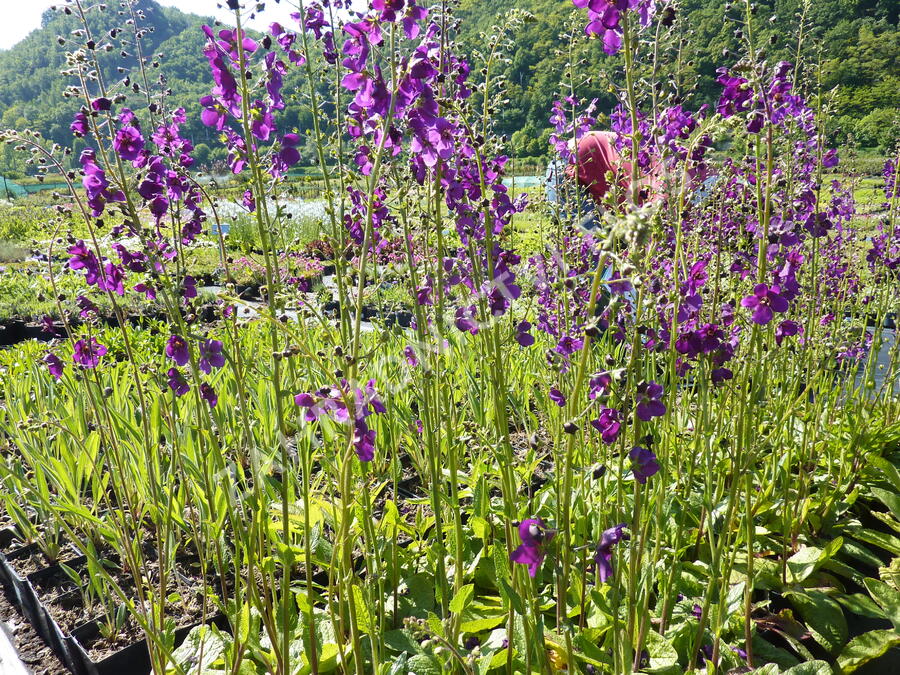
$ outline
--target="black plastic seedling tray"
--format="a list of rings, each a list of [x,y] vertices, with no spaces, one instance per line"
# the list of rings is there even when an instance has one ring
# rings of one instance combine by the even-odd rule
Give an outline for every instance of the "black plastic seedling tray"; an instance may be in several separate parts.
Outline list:
[[[46,642],[64,666],[75,675],[146,675],[151,669],[148,646],[145,639],[138,641],[99,661],[93,661],[84,645],[89,643],[100,634],[99,622],[90,621],[74,629],[71,634],[66,634],[59,626],[42,602],[35,588],[41,581],[58,573],[60,565],[52,565],[23,577],[15,569],[15,561],[25,559],[38,551],[33,543],[14,548],[6,553],[0,553],[0,583],[6,588],[13,603],[20,609],[42,640]],[[14,531],[7,528],[0,531],[0,549],[8,549],[17,539]],[[178,628],[175,633],[175,646],[179,646],[194,627],[198,624]],[[228,630],[228,621],[223,615],[217,615],[208,622],[223,630]],[[86,563],[86,558],[80,557],[66,563],[70,566],[77,567]]]

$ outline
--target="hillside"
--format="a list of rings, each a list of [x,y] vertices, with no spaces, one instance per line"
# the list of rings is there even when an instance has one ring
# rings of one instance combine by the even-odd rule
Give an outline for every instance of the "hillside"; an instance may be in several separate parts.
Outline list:
[[[844,141],[849,132],[860,145],[888,147],[897,134],[891,123],[900,105],[900,32],[898,28],[898,3],[891,0],[816,0],[809,8],[807,36],[800,50],[805,64],[822,63],[823,89],[836,88],[831,134],[836,141]],[[512,151],[519,155],[544,154],[548,111],[560,88],[560,77],[568,57],[559,36],[570,20],[584,21],[568,0],[461,0],[459,10],[463,50],[470,53],[483,45],[479,32],[503,20],[503,15],[515,6],[533,13],[535,19],[515,35],[515,46],[502,70],[508,83],[509,101],[499,116],[500,131],[512,139]],[[59,72],[64,67],[66,47],[56,41],[78,27],[75,18],[47,10],[42,27],[9,50],[0,51],[0,127],[34,127],[61,144],[72,144],[68,126],[78,102],[60,96],[68,82]],[[727,0],[682,0],[669,48],[660,53],[660,68],[678,83],[684,98],[692,105],[713,101],[717,93],[715,68],[729,63],[725,49],[738,50],[734,24],[723,20]],[[208,68],[201,54],[204,39],[199,27],[212,19],[161,6],[153,0],[141,0],[142,23],[148,30],[143,43],[144,55],[161,55],[159,70],[151,70],[152,79],[164,74],[175,104],[196,111],[198,98],[211,86]],[[799,0],[763,0],[759,1],[757,44],[767,46],[769,59],[796,59]],[[580,41],[579,55],[587,59],[581,73],[593,75],[592,82],[579,91],[583,98],[599,97],[604,112],[614,103],[605,77],[614,76],[619,58],[604,55],[598,45]],[[124,19],[111,10],[91,14],[92,30],[99,36]],[[103,56],[105,75],[111,82],[122,78],[115,70],[123,59],[116,50]],[[187,130],[196,143],[215,145],[195,114]],[[287,125],[303,128],[309,124],[308,115],[300,106],[289,106]],[[287,90],[300,83],[298,72],[289,74]],[[125,66],[134,66],[136,58],[126,50]],[[13,159],[6,151],[1,161],[7,164]],[[772,14],[779,18],[771,23],[767,20]]]
[[[831,131],[834,142],[843,142],[850,131],[859,145],[889,147],[898,137],[897,128],[891,125],[900,107],[900,31],[897,26],[900,4],[893,0],[816,0],[809,4],[801,55],[809,81],[816,81],[812,64],[821,64],[823,91],[836,88]],[[568,55],[554,53],[564,46],[557,37],[573,15],[571,3],[552,0],[462,0],[460,11],[466,44],[477,45],[477,31],[500,21],[505,13],[516,6],[534,13],[535,19],[516,36],[516,48],[504,72],[509,84],[510,104],[501,116],[502,131],[513,138],[516,154],[532,155],[544,150],[538,137],[547,124],[548,110],[560,87],[560,78]],[[684,96],[692,106],[714,102],[720,90],[715,81],[717,67],[731,64],[725,50],[742,53],[734,22],[722,21],[728,4],[734,16],[744,4],[739,0],[685,0],[681,1],[669,51],[660,54],[661,69],[677,81]],[[797,60],[797,38],[802,0],[757,0],[756,43],[768,50],[769,60]],[[597,47],[585,50],[583,72],[594,74],[594,86],[582,89],[582,98],[600,98],[600,110],[608,112],[615,101],[603,79],[621,65],[618,57],[607,56]],[[578,15],[577,30],[583,26],[582,16]],[[679,44],[682,56],[675,69]]]

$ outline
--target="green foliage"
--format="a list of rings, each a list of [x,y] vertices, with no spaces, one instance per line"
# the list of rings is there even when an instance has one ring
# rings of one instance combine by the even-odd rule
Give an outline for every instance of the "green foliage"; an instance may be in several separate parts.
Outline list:
[[[66,66],[67,44],[59,45],[57,36],[66,37],[81,25],[75,16],[47,10],[43,14],[41,27],[9,50],[0,51],[0,128],[39,128],[44,136],[73,150],[72,158],[76,159],[84,144],[81,139],[74,139],[69,129],[72,117],[84,101],[76,98],[64,98],[59,94],[73,81],[60,73]],[[216,132],[204,126],[199,119],[199,98],[208,93],[213,84],[208,65],[201,55],[206,38],[201,29],[202,24],[212,25],[213,19],[183,12],[174,8],[161,6],[154,0],[141,0],[134,5],[144,16],[138,19],[139,27],[147,30],[142,40],[142,52],[156,57],[148,66],[147,76],[152,80],[163,74],[171,93],[167,105],[172,108],[183,107],[188,113],[188,121],[181,131],[196,144],[206,146],[197,161],[201,166],[225,156],[216,139]],[[123,77],[116,67],[138,70],[131,45],[120,46],[128,56],[121,58],[119,41],[123,38],[133,42],[130,28],[123,25],[127,17],[117,15],[118,3],[111,3],[105,12],[90,11],[87,15],[89,25],[99,42],[108,40],[115,48],[108,53],[97,50],[107,82],[118,83]],[[310,127],[312,121],[305,106],[293,105],[282,116],[283,129]],[[8,173],[4,167],[25,170],[21,160],[0,150],[0,173]],[[303,85],[300,69],[293,69],[285,80],[285,92],[299,91]],[[147,103],[136,96],[128,104],[139,111]],[[108,32],[116,26],[124,29],[117,39],[109,40]],[[125,85],[113,84],[113,91],[122,91]]]
[[[835,88],[834,113],[839,122],[830,129],[837,141],[845,141],[850,132],[861,145],[888,149],[898,139],[891,113],[900,107],[900,35],[897,5],[889,0],[828,0],[810,4],[807,33],[800,50],[808,81],[816,80],[811,64],[821,63],[823,90]],[[558,37],[569,21],[572,32],[580,35],[585,18],[568,3],[557,0],[462,0],[458,13],[462,20],[462,42],[470,57],[485,44],[479,32],[504,21],[503,17],[512,7],[530,11],[536,18],[515,34],[515,48],[493,73],[506,79],[508,98],[496,111],[497,130],[508,138],[513,156],[544,156],[548,150],[548,110],[560,91],[560,74],[569,58],[568,45]],[[69,82],[58,72],[64,67],[66,46],[57,45],[56,36],[67,36],[76,25],[76,19],[47,10],[40,28],[8,51],[0,52],[0,127],[39,128],[48,138],[74,149],[76,158],[83,142],[72,138],[68,125],[81,102],[58,96]],[[199,26],[212,20],[156,4],[155,0],[140,1],[145,18],[141,24],[150,29],[144,39],[143,53],[163,54],[159,68],[171,90],[170,105],[188,110],[187,136],[197,144],[197,163],[203,167],[225,157],[212,132],[200,123],[198,99],[212,87],[208,66],[198,56],[206,39]],[[726,0],[684,0],[669,48],[661,60],[661,69],[677,82],[691,105],[714,102],[720,90],[714,79],[716,68],[732,63],[722,50],[740,51],[732,22],[722,20]],[[796,60],[799,0],[771,0],[759,3],[756,45],[767,50],[770,60]],[[584,61],[581,71],[592,79],[579,93],[582,99],[598,98],[601,113],[608,113],[615,101],[607,82],[621,64],[621,57],[605,55],[597,40],[585,46],[584,42],[571,56]],[[312,120],[306,106],[289,105],[283,118],[285,128],[310,129]],[[122,62],[117,49],[100,56],[109,82],[120,79],[115,66],[135,66],[131,57]],[[121,22],[121,18],[110,10],[88,16],[98,36]],[[285,92],[301,91],[303,74],[292,68],[285,81]],[[26,167],[12,155],[0,157],[0,167],[24,171]],[[313,161],[311,149],[301,148],[302,161]],[[778,19],[770,25],[768,18],[774,14]],[[743,4],[734,2],[733,14]]]
[[[841,120],[842,133],[830,129],[840,141],[851,130],[863,146],[890,148],[898,136],[890,115],[900,107],[900,34],[897,4],[888,0],[827,0],[810,4],[800,53],[804,79],[816,82],[815,64],[821,64],[823,92],[835,88],[834,112]],[[515,156],[544,154],[547,145],[537,149],[539,134],[548,127],[548,109],[561,90],[559,77],[569,57],[567,44],[558,37],[573,14],[571,3],[552,0],[499,0],[491,3],[463,0],[459,11],[463,18],[463,37],[471,52],[484,43],[477,31],[502,22],[504,14],[514,7],[532,12],[536,18],[515,35],[516,47],[500,69],[507,82],[509,101],[497,108],[498,131],[511,137],[511,151]],[[721,89],[715,81],[717,67],[732,65],[735,57],[722,54],[743,51],[732,21],[723,21],[728,3],[732,8],[728,14],[736,18],[745,3],[722,0],[685,0],[681,6],[670,47],[660,59],[660,68],[678,83],[691,106],[715,102]],[[770,61],[797,61],[800,0],[770,0],[757,3],[754,41]],[[598,98],[600,112],[608,113],[615,101],[605,80],[622,64],[620,56],[607,56],[597,43],[572,55],[585,60],[580,72],[593,78],[578,94],[584,100]],[[584,17],[577,13],[576,34],[582,30]]]

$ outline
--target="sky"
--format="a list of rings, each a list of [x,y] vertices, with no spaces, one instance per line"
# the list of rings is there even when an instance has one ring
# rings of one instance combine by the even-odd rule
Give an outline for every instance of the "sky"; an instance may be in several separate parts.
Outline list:
[[[0,17],[0,49],[8,49],[24,38],[33,30],[40,27],[42,13],[51,6],[62,4],[61,0],[0,0]],[[175,7],[187,13],[194,13],[206,16],[212,15],[227,22],[233,14],[227,9],[218,9],[216,5],[226,6],[223,0],[156,0],[162,5]],[[290,13],[296,10],[285,0],[277,4],[272,0],[267,0],[265,12],[258,16],[257,21],[249,23],[250,27],[261,29],[276,20],[287,24]],[[104,0],[112,8],[118,4],[117,0]],[[246,4],[256,4],[251,0]]]

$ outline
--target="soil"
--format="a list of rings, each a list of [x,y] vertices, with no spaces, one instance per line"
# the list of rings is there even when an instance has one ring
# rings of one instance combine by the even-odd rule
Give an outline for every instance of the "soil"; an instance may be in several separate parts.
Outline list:
[[[92,639],[85,639],[82,645],[90,658],[94,663],[98,663],[104,659],[122,650],[132,644],[144,640],[144,634],[133,619],[129,619],[112,640],[102,636],[98,632]]]
[[[69,671],[64,667],[46,643],[39,637],[30,624],[11,602],[5,591],[0,590],[0,619],[10,636],[11,641],[26,669],[32,675],[68,675]]]
[[[60,568],[52,569],[45,556],[34,547],[23,547],[19,540],[13,540],[6,532],[0,544],[11,556],[8,561],[19,576],[25,577],[38,571],[50,568],[49,572],[42,572],[31,579],[40,600],[64,634],[72,634],[77,629],[79,640],[92,661],[96,663],[145,638],[136,621],[129,619],[112,640],[100,634],[94,621],[101,621],[101,607],[86,608],[77,585]],[[0,620],[6,620],[16,637],[15,645],[23,660],[35,675],[51,675],[68,672],[7,597],[0,604]],[[177,627],[193,625],[203,618],[202,586],[195,560],[189,556],[180,556],[176,559],[169,589],[178,592],[182,600],[176,605],[167,605],[167,615],[179,617]],[[84,559],[66,549],[60,557],[85,579],[86,571]],[[133,592],[133,578],[120,568],[109,570],[119,586],[130,596]],[[206,583],[218,586],[218,577],[209,569]],[[152,559],[147,561],[151,578],[155,578],[157,563]],[[107,552],[106,558],[114,563],[119,559],[114,553]],[[145,551],[149,558],[153,557],[152,551]]]

